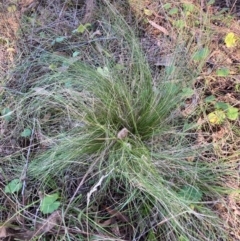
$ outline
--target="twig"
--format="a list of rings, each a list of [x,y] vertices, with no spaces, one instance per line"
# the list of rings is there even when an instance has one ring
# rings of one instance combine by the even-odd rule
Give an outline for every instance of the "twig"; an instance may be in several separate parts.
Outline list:
[[[26,161],[21,175],[20,180],[21,180],[23,185],[21,194],[22,196],[22,205],[25,206],[25,195],[26,183],[26,179],[27,173],[29,162],[29,158],[31,151],[32,144],[34,136],[35,128],[35,119],[34,119],[32,131],[30,139],[30,141],[26,157]]]

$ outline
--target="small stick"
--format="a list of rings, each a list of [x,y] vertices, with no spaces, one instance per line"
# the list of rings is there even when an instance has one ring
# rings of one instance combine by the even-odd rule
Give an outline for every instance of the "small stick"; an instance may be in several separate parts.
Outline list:
[[[30,140],[30,141],[26,157],[26,161],[21,175],[20,180],[21,180],[23,185],[21,194],[22,196],[22,205],[25,206],[25,195],[26,183],[26,179],[27,173],[29,162],[29,158],[31,150],[33,140],[34,136],[35,128],[35,118],[34,121],[31,135]]]

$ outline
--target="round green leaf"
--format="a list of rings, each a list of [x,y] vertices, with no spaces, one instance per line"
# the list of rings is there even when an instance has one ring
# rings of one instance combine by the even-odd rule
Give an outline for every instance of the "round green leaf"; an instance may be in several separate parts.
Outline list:
[[[216,100],[216,97],[212,95],[209,96],[204,99],[205,103],[210,103]]]
[[[234,121],[234,120],[238,119],[239,113],[238,112],[238,108],[233,107],[229,107],[227,113],[227,118]]]
[[[183,88],[182,91],[182,96],[188,98],[190,97],[195,93],[193,89],[189,88],[185,87],[187,88]]]
[[[72,57],[75,57],[79,55],[81,53],[79,51],[75,51],[74,53],[73,51]]]
[[[22,187],[22,183],[19,179],[15,179],[13,180],[5,186],[5,193],[11,193],[11,194],[15,192],[18,192]]]
[[[170,15],[174,15],[178,13],[178,8],[175,7],[173,8],[168,12]]]
[[[44,214],[48,214],[53,212],[58,209],[59,205],[60,207],[60,202],[58,201],[56,201],[59,197],[58,193],[53,193],[55,194],[47,195],[43,198],[41,203],[40,206],[40,211]]]
[[[20,133],[21,137],[26,137],[24,138],[29,137],[30,137],[32,133],[32,130],[28,128],[25,128],[21,134]]]
[[[58,36],[55,40],[55,42],[59,43],[63,42],[66,38],[67,37],[61,36],[59,38]]]
[[[209,113],[207,117],[208,117],[209,122],[214,125],[215,124],[222,124],[226,118],[226,113],[225,115],[224,111],[220,110],[216,110],[216,111]]]
[[[221,68],[216,71],[217,75],[217,76],[221,77],[225,77],[229,75],[230,71],[228,68]]]
[[[185,27],[185,21],[181,19],[180,20],[176,20],[174,23],[174,24],[176,27],[181,29]]]
[[[213,106],[217,109],[226,110],[228,109],[230,105],[228,103],[222,102],[218,102]]]
[[[11,114],[12,116],[12,112],[9,108],[5,107],[7,108],[4,108],[1,112],[2,115],[6,121],[11,121],[12,117]]]
[[[190,3],[183,3],[183,7],[185,12],[193,12],[195,7],[194,4]]]
[[[167,3],[163,5],[163,8],[167,10],[171,8],[171,3]]]

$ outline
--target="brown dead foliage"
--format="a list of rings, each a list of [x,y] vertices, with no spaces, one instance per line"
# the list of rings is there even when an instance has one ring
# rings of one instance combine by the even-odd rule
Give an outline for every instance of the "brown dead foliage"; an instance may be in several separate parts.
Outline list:
[[[61,223],[61,215],[60,211],[55,211],[46,219],[38,222],[34,231],[28,230],[26,228],[15,225],[12,225],[13,222],[18,220],[17,219],[13,219],[2,226],[0,226],[0,241],[1,239],[8,240],[5,238],[10,238],[11,236],[14,240],[16,239],[20,240],[29,241],[41,236],[47,233],[52,232],[53,232],[53,229]]]

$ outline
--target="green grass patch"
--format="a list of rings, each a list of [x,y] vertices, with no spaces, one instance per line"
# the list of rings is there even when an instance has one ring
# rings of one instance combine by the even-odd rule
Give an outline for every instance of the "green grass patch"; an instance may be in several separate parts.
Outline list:
[[[28,211],[40,209],[39,217],[46,218],[45,214],[54,213],[55,209],[61,208],[61,221],[59,225],[67,230],[65,234],[59,233],[56,239],[77,240],[167,240],[175,241],[212,240],[228,240],[221,220],[213,210],[214,205],[220,203],[225,194],[233,191],[223,187],[224,179],[234,173],[224,161],[208,162],[205,154],[212,151],[211,145],[198,145],[197,142],[191,143],[192,130],[184,131],[184,125],[187,121],[176,114],[176,110],[186,98],[197,72],[189,73],[189,66],[184,67],[175,61],[171,69],[163,69],[157,79],[153,78],[152,72],[133,30],[111,4],[105,2],[103,9],[108,12],[108,19],[102,17],[101,25],[106,35],[112,37],[103,42],[90,44],[94,54],[98,53],[94,62],[85,61],[77,56],[65,57],[46,51],[41,52],[37,65],[47,67],[46,73],[33,80],[27,81],[21,90],[21,95],[13,108],[5,107],[2,119],[18,122],[16,130],[20,139],[26,143],[24,155],[29,149],[32,153],[24,159],[18,152],[11,156],[11,164],[15,163],[15,175],[20,175],[26,160],[27,164],[26,174],[28,178],[27,183],[36,192],[40,191],[45,195],[36,195],[28,204]],[[208,53],[208,48],[202,48],[193,55],[193,61],[202,63]],[[6,194],[19,191],[9,182]],[[193,5],[184,5],[184,11],[193,12]],[[170,15],[178,14],[177,8],[170,8]],[[126,61],[120,61],[119,52],[125,54]],[[122,137],[118,134],[123,130],[128,130]],[[176,49],[175,56],[180,54]],[[23,212],[24,206],[18,211]],[[10,159],[4,158],[5,163]]]

